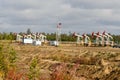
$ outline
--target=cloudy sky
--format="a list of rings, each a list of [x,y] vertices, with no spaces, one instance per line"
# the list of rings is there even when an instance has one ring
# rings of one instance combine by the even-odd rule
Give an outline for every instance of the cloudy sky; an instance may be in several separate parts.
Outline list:
[[[73,32],[84,33],[99,32],[103,32],[104,30],[110,33],[115,34],[120,34],[120,0],[0,0],[0,32],[24,32],[29,28],[34,32],[55,32],[57,24],[60,22],[62,23],[62,31],[63,33]]]

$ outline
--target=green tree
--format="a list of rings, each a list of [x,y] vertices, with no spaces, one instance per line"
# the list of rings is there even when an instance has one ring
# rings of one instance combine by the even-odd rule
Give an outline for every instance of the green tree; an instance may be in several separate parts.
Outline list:
[[[27,30],[27,34],[31,34],[31,29],[29,27]]]
[[[36,80],[39,76],[39,70],[40,70],[38,66],[38,58],[36,57],[35,56],[31,62],[29,70],[29,75],[28,73],[29,79],[30,80]]]

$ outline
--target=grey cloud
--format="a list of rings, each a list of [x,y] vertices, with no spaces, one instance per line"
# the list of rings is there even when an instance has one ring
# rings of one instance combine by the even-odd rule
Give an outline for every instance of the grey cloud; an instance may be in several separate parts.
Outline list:
[[[113,8],[117,9],[115,8],[119,9],[120,5],[120,4],[119,0],[65,0],[66,3],[71,4],[71,6],[77,8],[75,7],[79,8],[90,9],[115,9]]]
[[[33,31],[49,32],[53,32],[56,30],[56,26],[58,22],[61,22],[62,24],[62,28],[63,32],[74,31],[82,33],[86,32],[91,33],[92,31],[107,30],[113,33],[117,33],[119,32],[115,32],[119,30],[120,23],[120,1],[118,0],[76,0],[0,0],[0,31],[18,31],[16,32],[26,31],[26,29],[30,27]],[[110,26],[112,27],[107,27]]]

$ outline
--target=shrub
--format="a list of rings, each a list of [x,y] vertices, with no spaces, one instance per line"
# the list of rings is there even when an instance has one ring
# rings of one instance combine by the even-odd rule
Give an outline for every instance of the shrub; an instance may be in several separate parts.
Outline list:
[[[51,76],[51,80],[75,80],[76,75],[76,71],[78,67],[77,63],[76,65],[75,65],[71,68],[69,67],[65,64],[60,64],[62,65],[57,66],[53,72],[52,72]]]
[[[35,79],[39,78],[39,71],[38,62],[38,58],[34,57],[36,58],[32,58],[34,59],[32,60],[29,68],[29,73],[28,74],[29,80],[37,80]]]
[[[7,74],[10,69],[15,67],[15,64],[14,64],[16,60],[16,51],[15,53],[14,49],[7,45],[0,45],[0,72],[3,74],[1,75],[4,79],[5,78]]]

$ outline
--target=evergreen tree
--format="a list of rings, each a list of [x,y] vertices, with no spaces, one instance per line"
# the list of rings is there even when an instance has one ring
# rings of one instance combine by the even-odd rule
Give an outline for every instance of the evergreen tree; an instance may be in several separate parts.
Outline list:
[[[29,27],[27,30],[27,34],[31,34],[31,31]]]

